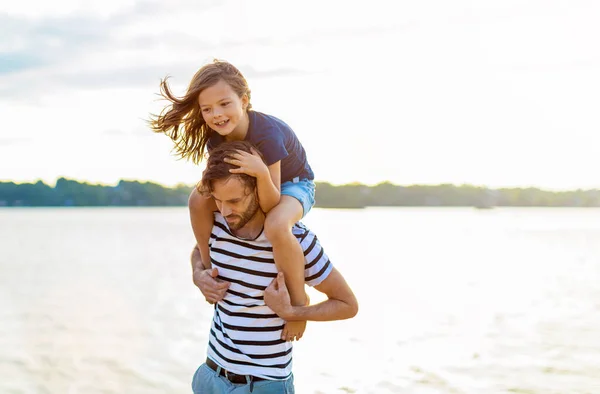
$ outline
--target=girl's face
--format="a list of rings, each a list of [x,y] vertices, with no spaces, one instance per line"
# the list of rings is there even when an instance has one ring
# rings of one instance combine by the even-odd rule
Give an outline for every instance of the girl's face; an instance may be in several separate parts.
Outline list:
[[[245,95],[240,98],[232,88],[223,80],[221,80],[214,85],[205,89],[199,94],[198,101],[203,119],[209,127],[224,137],[227,141],[234,140],[243,140],[247,132],[249,122],[246,110],[248,105],[248,97]]]

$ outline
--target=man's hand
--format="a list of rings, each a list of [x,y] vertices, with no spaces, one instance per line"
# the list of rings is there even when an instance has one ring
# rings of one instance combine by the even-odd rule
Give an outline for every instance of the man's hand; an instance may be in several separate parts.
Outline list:
[[[265,290],[264,297],[265,303],[282,319],[286,320],[293,314],[293,307],[291,304],[291,299],[286,285],[285,284],[284,275],[281,271]],[[305,330],[307,321],[303,320],[297,321],[287,321],[282,332],[281,339],[287,341],[300,340]]]
[[[223,281],[217,278],[218,274],[218,270],[216,268],[208,269],[203,269],[195,269],[193,275],[193,282],[200,290],[205,297],[206,301],[213,304],[223,299],[226,292],[230,285],[230,282]]]
[[[279,272],[276,277],[265,290],[264,295],[264,300],[267,306],[271,308],[279,317],[285,320],[292,314],[292,307],[289,293],[285,283],[283,272]]]

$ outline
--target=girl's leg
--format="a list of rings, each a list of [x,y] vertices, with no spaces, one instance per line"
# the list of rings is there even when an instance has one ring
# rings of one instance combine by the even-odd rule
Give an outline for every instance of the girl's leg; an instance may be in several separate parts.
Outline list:
[[[190,195],[188,203],[191,224],[201,256],[203,266],[207,269],[211,267],[209,248],[209,241],[214,221],[214,216],[213,212],[217,210],[217,208],[213,198],[202,196],[195,188]]]
[[[306,305],[306,295],[304,287],[305,280],[304,276],[305,262],[303,251],[298,241],[291,231],[294,224],[303,217],[303,207],[297,199],[288,195],[282,195],[279,204],[267,213],[265,224],[265,235],[272,244],[275,263],[278,270],[284,273],[286,285],[289,291],[292,305],[301,306]],[[299,322],[288,322],[282,334],[282,339],[289,340],[296,336],[300,339],[305,327],[306,322],[294,325],[289,324]]]

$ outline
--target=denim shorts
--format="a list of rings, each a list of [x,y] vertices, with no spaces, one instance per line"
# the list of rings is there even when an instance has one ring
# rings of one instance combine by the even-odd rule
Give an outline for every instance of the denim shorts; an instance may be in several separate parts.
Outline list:
[[[315,204],[315,185],[313,181],[308,179],[302,179],[294,178],[292,181],[288,181],[281,184],[281,195],[287,195],[293,197],[299,201],[303,208],[303,216],[304,218]]]
[[[252,394],[295,394],[293,374],[287,380],[264,380],[253,382],[252,392],[249,384],[236,384],[232,383],[223,376],[218,375],[217,372],[212,370],[204,363],[198,368],[193,377],[192,384],[192,390],[194,394]]]

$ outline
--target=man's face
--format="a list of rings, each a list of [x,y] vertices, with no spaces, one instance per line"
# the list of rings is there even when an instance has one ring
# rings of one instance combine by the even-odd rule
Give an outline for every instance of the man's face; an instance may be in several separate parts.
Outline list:
[[[237,176],[233,176],[226,179],[214,181],[212,195],[221,214],[226,219],[231,230],[237,230],[242,228],[252,219],[259,209],[259,205],[257,200],[255,191],[251,191],[247,190],[241,180]]]

